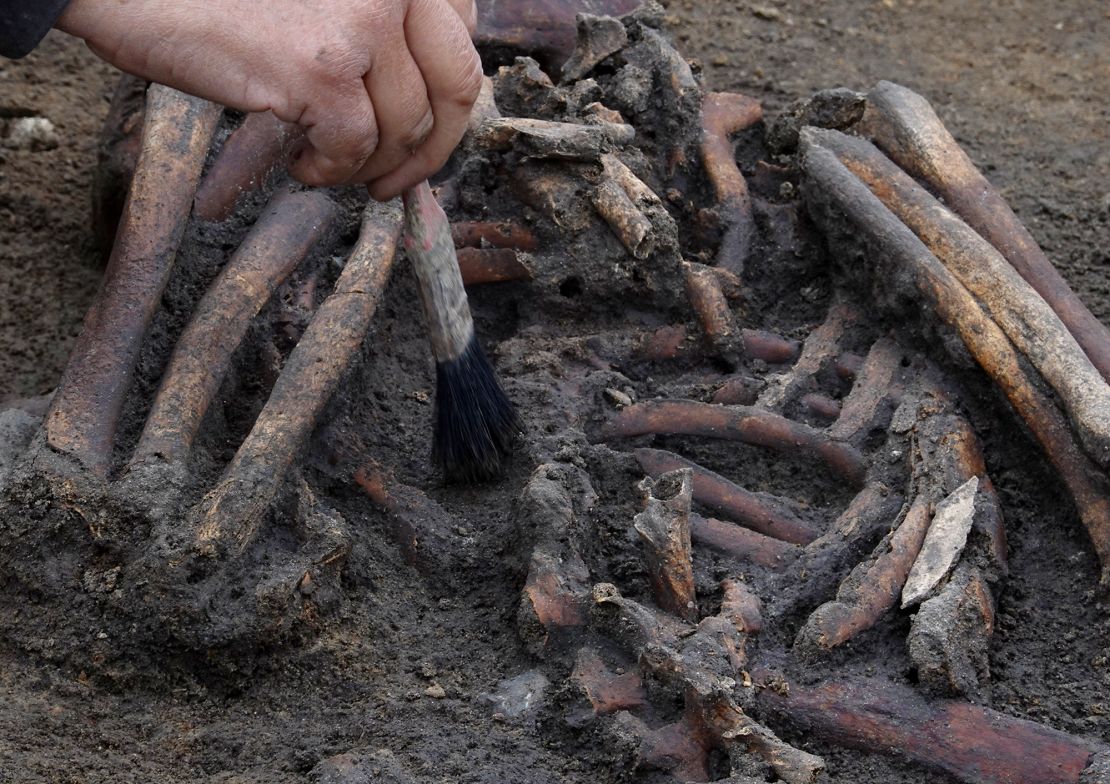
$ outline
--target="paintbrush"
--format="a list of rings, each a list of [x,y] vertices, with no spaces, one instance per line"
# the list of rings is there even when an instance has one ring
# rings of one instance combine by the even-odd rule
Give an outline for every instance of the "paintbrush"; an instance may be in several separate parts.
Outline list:
[[[475,482],[499,476],[520,428],[518,418],[477,338],[446,215],[435,198],[428,183],[424,181],[403,193],[405,221],[404,244],[417,278],[420,297],[427,320],[437,374],[433,442],[433,458],[443,471],[448,481]]]

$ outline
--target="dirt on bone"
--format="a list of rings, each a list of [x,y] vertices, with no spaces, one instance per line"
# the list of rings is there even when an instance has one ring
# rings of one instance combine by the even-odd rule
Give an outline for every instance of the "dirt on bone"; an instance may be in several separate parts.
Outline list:
[[[557,205],[591,228],[569,238],[537,209],[521,207],[493,173],[505,163],[473,164],[456,220],[516,219],[567,253],[520,254],[534,278],[471,290],[476,318],[498,369],[512,367],[512,397],[533,413],[526,449],[504,484],[471,491],[443,490],[427,466],[430,375],[408,270],[399,264],[366,344],[298,461],[313,491],[341,514],[352,534],[339,607],[328,610],[323,582],[295,574],[305,616],[323,619],[300,645],[183,656],[150,618],[115,616],[117,604],[150,589],[116,555],[133,541],[147,543],[145,517],[131,508],[94,503],[90,487],[44,507],[42,487],[22,485],[0,519],[3,536],[20,542],[4,554],[3,695],[0,770],[26,782],[56,781],[59,767],[89,781],[350,781],[369,774],[386,781],[667,781],[668,749],[701,749],[664,704],[658,717],[627,700],[611,734],[562,722],[562,686],[576,663],[575,648],[540,661],[523,652],[513,621],[534,534],[511,510],[535,463],[556,454],[587,467],[600,498],[575,518],[588,535],[576,537],[592,579],[609,579],[640,601],[651,601],[632,522],[640,508],[635,461],[548,424],[606,419],[622,401],[681,395],[706,400],[731,377],[762,380],[781,369],[746,363],[736,374],[713,364],[594,363],[583,348],[560,350],[556,342],[634,326],[643,331],[685,320],[694,358],[700,327],[682,295],[682,275],[647,289],[652,303],[623,295],[638,274],[623,245],[586,200]],[[837,84],[864,91],[882,77],[904,82],[926,97],[1098,317],[1110,315],[1098,232],[1105,215],[1098,64],[1106,22],[1094,3],[1066,2],[1047,19],[1039,9],[972,3],[939,12],[934,4],[831,5],[788,0],[768,8],[714,0],[667,9],[682,52],[701,61],[695,72],[714,90],[739,90],[761,99],[769,119],[791,100]],[[1,279],[4,285],[0,397],[26,399],[52,390],[97,280],[87,205],[97,127],[113,83],[91,55],[59,36],[26,61],[0,68],[0,107],[46,115],[59,127],[62,146],[47,152],[0,151]],[[1003,503],[1011,542],[1011,576],[1001,589],[990,656],[992,709],[1079,735],[1104,738],[1105,617],[1090,594],[1098,568],[1062,489],[1028,438],[974,372],[945,364],[957,379]],[[739,325],[800,340],[822,322],[834,278],[787,194],[798,180],[788,176],[761,190],[758,128],[738,134],[740,169],[750,179],[757,230],[742,299],[732,302]],[[192,230],[148,339],[121,422],[117,453],[135,443],[166,358],[196,302],[251,224],[266,195],[247,196],[229,225]],[[462,572],[462,593],[410,571],[389,535],[393,522],[350,485],[349,465],[333,462],[341,443],[354,467],[376,458],[441,508],[448,541],[481,556],[481,569]],[[212,485],[250,428],[289,347],[272,348],[276,301],[250,330],[201,432],[187,478],[194,494]],[[665,437],[620,448],[656,447],[679,454],[750,490],[804,502],[807,520],[834,518],[851,498],[810,466],[767,455],[758,448]],[[911,680],[907,616],[893,612],[846,647],[794,676],[825,682],[874,673],[901,683]],[[685,259],[712,265],[718,245],[706,179],[675,153],[670,195],[657,168],[623,160],[662,196],[677,221]],[[905,759],[845,750],[760,714],[785,740],[827,759],[830,780],[903,784],[957,780]],[[540,667],[553,685],[529,693],[530,713],[514,717],[472,697]],[[734,562],[694,543],[695,579],[703,613],[712,613]],[[773,617],[749,645],[749,657],[782,650],[807,616]],[[844,344],[822,375],[820,391],[838,402],[852,389],[833,364],[869,353],[869,335]],[[601,84],[614,69],[627,69],[620,93],[624,107],[636,107],[646,71],[610,58],[585,77]],[[317,306],[339,273],[343,251],[315,256],[277,297],[298,289],[304,271],[318,271]],[[299,507],[294,493],[267,523],[282,548],[295,547],[308,530],[287,526]],[[682,135],[638,119],[632,154]],[[637,665],[601,639],[594,644],[615,678],[638,672]],[[913,350],[950,344],[945,335],[894,324]],[[646,737],[656,739],[652,766],[631,774],[625,767]],[[356,207],[344,196],[339,238],[349,246]],[[43,550],[66,555],[47,572],[34,567]],[[268,601],[284,594],[281,581],[256,595]],[[753,567],[750,590],[772,596]],[[757,770],[733,775],[735,781],[766,780]],[[882,453],[897,467],[899,443]],[[835,598],[836,579],[816,602]],[[240,593],[257,591],[244,572]],[[53,590],[66,604],[43,601]]]

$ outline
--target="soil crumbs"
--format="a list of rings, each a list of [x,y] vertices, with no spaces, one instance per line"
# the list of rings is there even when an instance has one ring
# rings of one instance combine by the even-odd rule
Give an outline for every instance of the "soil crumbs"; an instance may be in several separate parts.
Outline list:
[[[111,678],[89,676],[43,634],[38,645],[0,648],[0,782],[290,782],[327,780],[319,761],[357,749],[368,782],[589,782],[638,780],[596,750],[596,744],[537,713],[514,719],[487,696],[501,681],[536,669],[515,631],[520,557],[513,542],[498,542],[531,466],[516,466],[502,486],[469,491],[439,489],[421,457],[427,453],[427,419],[407,414],[387,423],[374,450],[391,457],[405,481],[428,489],[495,556],[481,582],[457,592],[424,580],[400,561],[358,549],[375,547],[370,534],[358,537],[346,588],[354,598],[318,639],[301,646],[257,652],[248,671],[208,676],[203,661],[193,669],[148,667]],[[873,3],[670,3],[668,20],[681,52],[700,61],[709,88],[741,91],[761,99],[768,115],[824,86],[866,88],[880,79],[896,80],[924,94],[1098,316],[1110,320],[1110,255],[1105,238],[1110,202],[1104,85],[1110,81],[1110,16],[1100,3],[1015,4],[882,1]],[[0,150],[0,401],[43,395],[54,386],[99,274],[88,218],[96,135],[115,76],[75,42],[55,34],[28,60],[0,65],[0,117],[43,115],[56,125],[61,145],[45,151]],[[1021,433],[997,428],[980,434],[1004,505],[1011,551],[1011,575],[1002,592],[991,656],[993,706],[1073,733],[1110,738],[1110,668],[1106,614],[1095,605],[1096,561],[1060,487]],[[885,784],[947,780],[911,764],[787,738],[826,758],[834,781]],[[850,654],[854,661],[874,659],[905,638],[905,628],[890,622],[860,637]],[[420,392],[428,373],[408,366],[401,348],[416,337],[403,333],[382,380]],[[353,525],[375,526],[354,491],[334,486],[334,499]],[[494,314],[505,315],[495,293],[474,296],[480,326],[497,338]],[[382,311],[384,322],[413,310],[410,290],[394,287]],[[36,616],[19,619],[33,638]],[[547,686],[549,700],[558,700],[558,681]]]

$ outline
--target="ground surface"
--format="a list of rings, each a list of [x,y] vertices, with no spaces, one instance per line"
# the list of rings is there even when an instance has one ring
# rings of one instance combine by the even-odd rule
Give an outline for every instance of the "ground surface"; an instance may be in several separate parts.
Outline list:
[[[515,637],[512,555],[491,533],[485,544],[506,557],[484,587],[456,597],[379,557],[361,559],[351,590],[362,599],[330,633],[310,647],[269,657],[242,680],[150,675],[125,689],[52,660],[49,639],[34,656],[16,648],[0,650],[0,782],[301,782],[319,759],[357,747],[390,750],[419,781],[595,782],[618,777],[553,729],[547,739],[531,725],[496,721],[477,695],[533,666]],[[924,93],[1097,315],[1110,320],[1110,250],[1107,239],[1110,162],[1104,85],[1110,81],[1110,16],[1099,3],[915,3],[890,0],[876,3],[672,3],[668,10],[680,50],[700,61],[710,87],[743,91],[763,99],[768,114],[820,87],[865,88],[881,78],[902,82]],[[56,124],[62,145],[45,153],[0,149],[0,400],[41,395],[53,388],[98,276],[88,219],[95,136],[115,77],[82,48],[58,35],[24,62],[0,64],[0,116],[39,113]],[[1110,635],[1090,591],[1096,580],[1095,560],[1060,491],[1021,435],[999,428],[981,434],[1007,511],[1013,574],[1003,596],[992,654],[993,706],[1077,733],[1110,738],[1110,666],[1104,654]],[[815,746],[844,782],[900,783],[944,780],[909,765]],[[439,499],[481,531],[505,531],[509,505],[528,472],[522,465],[503,492],[449,495]],[[418,457],[425,453],[422,419],[401,417],[383,437],[381,448],[416,485],[429,481]],[[399,351],[385,352],[382,376],[418,393],[422,378]],[[852,661],[880,654],[906,630],[898,621],[859,639]],[[385,317],[407,308],[401,293],[395,293]],[[417,339],[406,332],[391,338],[399,348]],[[342,510],[357,520],[353,493]],[[434,683],[444,688],[442,699],[424,693]]]

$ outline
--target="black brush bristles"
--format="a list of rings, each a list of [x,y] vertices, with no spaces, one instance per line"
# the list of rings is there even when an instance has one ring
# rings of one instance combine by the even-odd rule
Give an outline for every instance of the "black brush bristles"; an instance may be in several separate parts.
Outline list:
[[[520,428],[519,420],[476,336],[472,335],[463,352],[454,360],[436,363],[437,385],[433,442],[433,458],[443,471],[448,482],[476,483],[501,476]]]

